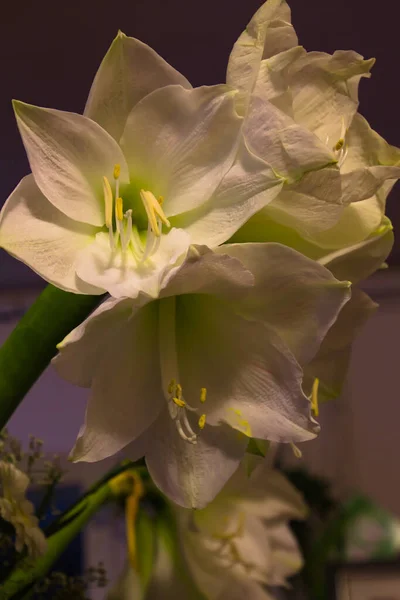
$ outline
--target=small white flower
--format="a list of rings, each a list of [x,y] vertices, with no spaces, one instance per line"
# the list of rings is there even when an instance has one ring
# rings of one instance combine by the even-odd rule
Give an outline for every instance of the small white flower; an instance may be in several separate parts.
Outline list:
[[[16,535],[15,548],[19,552],[26,548],[29,556],[35,558],[43,554],[46,550],[46,539],[42,531],[38,526],[38,520],[34,513],[34,506],[25,496],[29,481],[28,476],[13,465],[12,463],[0,461],[0,516],[11,524],[15,529]]]
[[[288,521],[305,519],[307,509],[301,496],[282,474],[252,457],[249,462],[253,462],[251,475],[249,475],[247,457],[215,499],[204,509],[194,511],[173,507],[177,524],[176,549],[171,544],[170,523],[164,524],[161,518],[156,525],[157,546],[151,579],[145,590],[141,588],[139,575],[128,562],[118,580],[107,596],[107,600],[133,600],[137,598],[148,600],[181,600],[189,598],[195,600],[244,600],[273,600],[268,591],[268,586],[287,586],[287,579],[301,569],[303,562],[296,540],[289,528]]]
[[[199,589],[208,600],[221,600],[228,597],[237,600],[244,598],[266,600],[271,597],[263,586],[287,586],[287,578],[301,569],[303,562],[297,543],[287,524],[290,519],[305,519],[307,510],[301,496],[282,474],[260,463],[248,477],[245,460],[219,495],[203,510],[191,512],[180,509],[176,510],[182,547],[190,571]]]

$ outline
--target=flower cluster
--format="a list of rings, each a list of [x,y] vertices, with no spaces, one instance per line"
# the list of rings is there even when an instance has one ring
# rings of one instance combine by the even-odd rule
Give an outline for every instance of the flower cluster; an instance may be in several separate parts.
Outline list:
[[[293,444],[313,439],[319,433],[317,388],[322,399],[340,395],[353,339],[376,306],[361,290],[350,288],[382,266],[393,244],[392,226],[385,215],[385,201],[400,173],[400,150],[386,143],[358,112],[358,86],[374,64],[353,51],[309,52],[299,45],[286,0],[266,0],[235,44],[229,59],[226,84],[195,88],[148,46],[119,32],[96,74],[83,115],[14,102],[15,115],[32,171],[12,192],[0,215],[0,245],[58,288],[77,294],[98,295],[100,303],[92,314],[60,342],[54,364],[60,375],[73,383],[91,389],[85,420],[71,455],[74,461],[97,461],[123,450],[132,461],[144,457],[154,484],[182,509],[203,509],[184,519],[185,556],[197,580],[203,579],[202,571],[217,574],[232,562],[231,574],[240,597],[258,583],[284,583],[286,568],[269,571],[277,556],[286,555],[288,572],[299,564],[284,525],[274,521],[267,533],[257,520],[268,515],[256,495],[280,478],[273,472],[265,473],[254,499],[226,502],[232,481],[243,481],[242,464],[250,439]],[[234,597],[234,591],[219,574],[207,579],[207,598]],[[283,550],[274,538],[288,542]],[[203,565],[199,553],[211,563]]]
[[[9,434],[6,429],[0,433],[0,515],[3,525],[11,525],[11,531],[6,527],[0,527],[1,546],[7,549],[10,545],[8,541],[12,540],[17,553],[26,553],[31,560],[37,558],[45,553],[47,546],[45,535],[39,526],[39,520],[32,502],[27,498],[28,487],[33,484],[43,486],[45,490],[52,490],[62,477],[63,473],[59,465],[57,455],[53,460],[41,461],[44,457],[42,450],[43,443],[40,439],[30,436],[28,450],[24,451],[20,441]]]

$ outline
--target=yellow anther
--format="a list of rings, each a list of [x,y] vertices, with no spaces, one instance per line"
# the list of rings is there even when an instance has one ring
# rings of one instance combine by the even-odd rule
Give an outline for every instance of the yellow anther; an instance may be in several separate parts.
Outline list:
[[[107,228],[112,227],[112,221],[113,199],[113,195],[110,183],[107,177],[103,176],[103,187],[105,207],[105,221]]]
[[[343,138],[340,138],[334,147],[335,152],[336,151],[340,151],[343,148],[345,141]]]
[[[199,419],[198,421],[198,425],[201,430],[203,430],[205,426],[206,422],[206,414],[202,414]]]
[[[318,393],[319,383],[319,379],[315,378],[312,388],[311,396],[310,401],[311,399],[311,408],[315,417],[318,417],[319,413]]]
[[[158,223],[158,219],[168,227],[170,227],[170,223],[163,211],[160,204],[157,200],[152,192],[141,189],[140,194],[147,216],[150,227],[154,234],[158,237],[162,234]]]
[[[181,385],[180,384],[176,384],[176,394],[177,398],[181,399],[182,397],[183,390]]]
[[[172,379],[169,384],[167,389],[168,393],[168,394],[172,394],[175,388],[176,384],[176,383],[175,379]]]
[[[113,174],[114,179],[117,180],[120,176],[121,168],[120,164],[115,164]]]
[[[116,218],[120,221],[124,220],[123,219],[123,201],[121,197],[118,197],[116,200],[116,208],[115,206]]]
[[[160,206],[162,205],[164,201],[164,197],[163,196],[159,196],[158,201],[158,202]]]
[[[173,401],[178,407],[183,408],[186,406],[186,405],[185,401],[180,398],[176,397],[173,397],[172,399]]]
[[[201,388],[200,395],[200,402],[204,403],[206,401],[207,395],[207,389],[205,388]]]

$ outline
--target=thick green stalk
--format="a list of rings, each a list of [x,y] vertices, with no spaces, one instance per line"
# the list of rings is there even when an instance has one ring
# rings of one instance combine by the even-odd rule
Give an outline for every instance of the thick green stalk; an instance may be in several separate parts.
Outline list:
[[[63,291],[49,284],[23,317],[0,349],[0,430],[4,427],[26,394],[47,366],[57,351],[56,346],[68,333],[85,319],[99,302],[101,297],[95,296],[79,295]]]

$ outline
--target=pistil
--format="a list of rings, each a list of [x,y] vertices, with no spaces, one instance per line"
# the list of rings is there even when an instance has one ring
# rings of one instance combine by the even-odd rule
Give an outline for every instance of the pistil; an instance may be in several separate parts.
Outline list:
[[[199,433],[203,430],[206,424],[206,413],[199,414],[199,409],[189,404],[184,397],[184,392],[182,386],[179,382],[179,374],[176,343],[176,300],[174,296],[168,298],[164,298],[159,301],[159,335],[160,361],[164,395],[167,402],[169,415],[174,422],[180,437],[185,441],[192,444],[196,444]],[[199,399],[202,404],[206,401],[207,393],[206,388],[201,388],[199,392]],[[189,413],[197,413],[196,425],[191,423],[188,416]],[[198,433],[194,430],[198,427]]]

